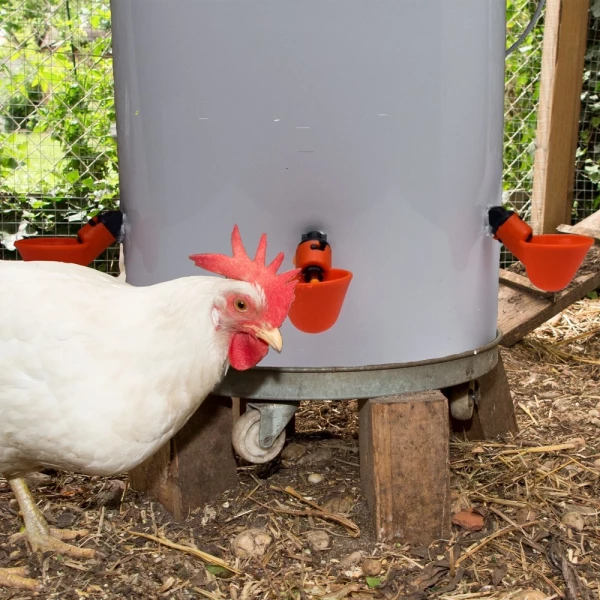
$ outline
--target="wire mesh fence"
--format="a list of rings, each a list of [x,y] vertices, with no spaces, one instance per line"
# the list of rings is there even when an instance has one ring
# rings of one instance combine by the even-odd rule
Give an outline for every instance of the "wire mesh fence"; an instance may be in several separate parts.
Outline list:
[[[576,160],[576,170],[574,190],[573,222],[577,222],[600,208],[600,0],[592,0],[588,25],[588,39],[584,67],[580,122],[579,127],[579,141]]]
[[[109,0],[0,0],[0,259],[16,258],[14,239],[28,235],[73,235],[86,220],[98,212],[118,207],[118,179],[114,113]],[[543,33],[543,17],[523,43],[507,60],[506,73],[503,201],[528,220],[530,213]],[[600,117],[599,85],[600,37],[600,0],[592,0],[588,50],[585,73],[575,195],[574,219],[583,218],[598,207],[600,174],[600,141],[597,136]],[[526,27],[537,6],[538,0],[507,0],[507,43],[512,44]],[[117,251],[112,248],[94,264],[98,269],[114,272],[117,267]],[[502,254],[503,265],[513,260],[509,254]]]
[[[116,144],[113,133],[114,113],[109,2],[101,0],[0,0],[0,117],[2,121],[0,139],[0,226],[3,259],[16,257],[13,244],[16,237],[24,235],[72,235],[95,213],[118,206],[118,182]],[[96,268],[113,271],[115,248],[96,263]]]

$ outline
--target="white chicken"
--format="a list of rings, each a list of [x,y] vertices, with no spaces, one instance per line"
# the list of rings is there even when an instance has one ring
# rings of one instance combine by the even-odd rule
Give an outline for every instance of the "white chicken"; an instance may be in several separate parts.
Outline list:
[[[41,468],[53,468],[93,475],[112,475],[129,471],[150,456],[177,432],[222,379],[230,365],[239,370],[250,368],[264,358],[270,347],[281,352],[282,340],[279,330],[293,301],[297,270],[276,275],[284,256],[280,253],[270,265],[265,266],[266,236],[262,235],[254,261],[247,256],[236,225],[232,235],[233,257],[206,253],[190,257],[199,267],[226,277],[187,277],[147,287],[133,287],[92,269],[65,263],[0,261],[0,472],[8,481],[19,504],[32,550],[51,550],[77,557],[91,557],[95,551],[65,543],[79,532],[49,529],[27,486],[23,475]],[[0,585],[36,589],[39,584],[13,569],[0,569]]]

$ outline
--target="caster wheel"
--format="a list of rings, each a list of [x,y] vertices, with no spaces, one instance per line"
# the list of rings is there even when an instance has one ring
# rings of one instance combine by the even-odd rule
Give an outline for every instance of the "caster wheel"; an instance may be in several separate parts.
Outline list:
[[[477,381],[464,385],[456,387],[451,389],[448,398],[450,406],[450,411],[453,418],[462,421],[467,421],[471,419],[473,415],[475,404],[479,398],[479,383]]]
[[[467,393],[454,399],[450,404],[451,413],[453,418],[462,421],[468,421],[473,416],[474,403],[472,397]]]
[[[275,458],[282,451],[285,441],[285,430],[281,433],[270,448],[262,448],[259,443],[260,415],[260,411],[253,409],[249,409],[240,417],[233,428],[232,441],[236,453],[243,459],[255,464],[260,464],[268,462]]]

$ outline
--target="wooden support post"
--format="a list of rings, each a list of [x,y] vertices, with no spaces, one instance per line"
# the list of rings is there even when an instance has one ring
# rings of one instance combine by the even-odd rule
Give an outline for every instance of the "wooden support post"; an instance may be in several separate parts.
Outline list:
[[[242,398],[238,398],[234,397],[232,400],[232,411],[233,423],[234,425],[241,416],[246,412],[247,404],[246,400]]]
[[[512,397],[502,359],[499,354],[497,366],[490,372],[479,379],[479,399],[474,411],[472,419],[468,421],[459,421],[452,419],[453,431],[463,433],[470,440],[480,440],[491,439],[504,435],[517,432],[517,426]]]
[[[381,541],[397,538],[403,542],[427,545],[435,540],[448,537],[450,533],[449,450],[449,413],[446,398],[438,391],[428,391],[397,396],[362,401],[359,414],[360,469],[362,490],[373,516],[377,539]]]
[[[190,511],[213,501],[220,493],[238,486],[237,469],[231,442],[232,428],[231,399],[222,397],[209,396],[181,430],[154,455],[131,472],[130,476],[132,489],[145,492],[158,501],[177,519],[185,518]]]
[[[534,173],[532,205],[532,226],[535,234],[554,233],[559,225],[571,222],[570,214],[573,202],[574,176],[584,59],[586,49],[589,0],[547,0],[544,22],[544,34]]]

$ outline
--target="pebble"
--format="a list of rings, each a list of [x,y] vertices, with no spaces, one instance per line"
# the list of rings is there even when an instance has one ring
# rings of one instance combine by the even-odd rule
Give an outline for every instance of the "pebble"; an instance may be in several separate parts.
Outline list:
[[[596,418],[600,417],[600,411],[595,409],[591,409],[588,413],[590,417],[594,417]]]
[[[600,419],[598,418],[593,418],[589,421],[593,424],[598,427],[600,427]]]
[[[324,480],[324,476],[318,473],[311,473],[308,477],[308,482],[315,485],[320,483]]]
[[[333,461],[333,453],[331,449],[326,447],[321,447],[309,453],[302,456],[298,461],[298,465],[307,464],[315,464],[329,462]]]
[[[341,558],[339,565],[343,569],[348,569],[359,564],[362,560],[363,554],[361,551],[355,551]]]
[[[330,546],[330,536],[325,532],[321,530],[314,530],[310,531],[306,534],[306,538],[313,549],[319,551],[327,550]]]
[[[350,496],[334,496],[326,501],[323,506],[325,508],[331,512],[337,514],[349,514],[354,507],[354,499]]]
[[[365,559],[361,566],[362,571],[366,576],[370,577],[374,577],[380,574],[383,568],[380,560],[374,559]]]
[[[282,452],[281,456],[283,460],[296,460],[306,454],[307,450],[306,446],[299,444],[291,443],[287,446],[286,446]]]
[[[242,559],[251,558],[258,558],[263,556],[272,542],[272,536],[262,529],[248,529],[241,532],[235,537],[231,543],[232,551],[235,556]]]
[[[561,519],[562,523],[571,529],[580,532],[584,530],[585,524],[583,516],[579,513],[573,511],[565,513]]]
[[[600,469],[600,458],[598,459],[596,459],[593,464],[596,468]]]

